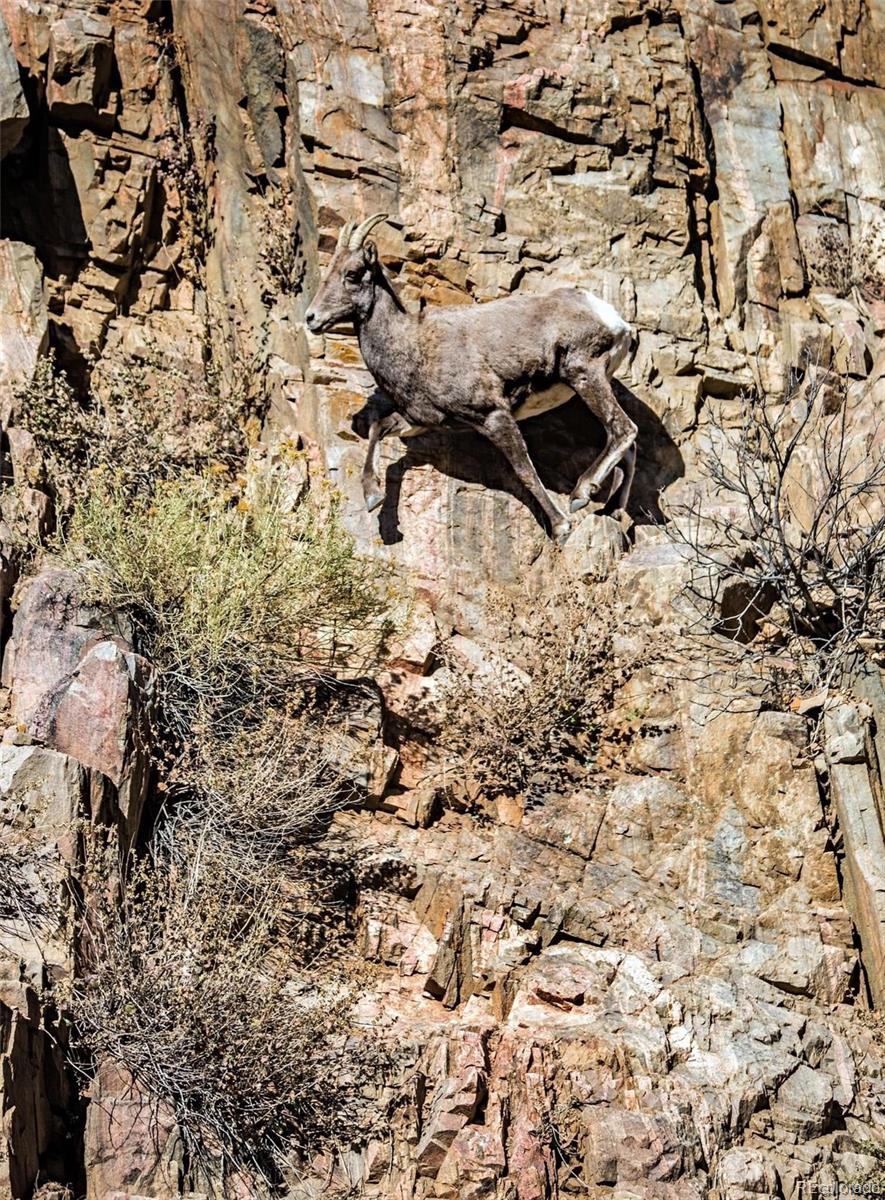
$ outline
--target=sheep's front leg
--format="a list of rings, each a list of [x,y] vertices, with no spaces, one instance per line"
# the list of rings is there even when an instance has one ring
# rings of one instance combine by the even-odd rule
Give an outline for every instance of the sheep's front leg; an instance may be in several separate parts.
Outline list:
[[[363,468],[361,480],[367,511],[372,512],[384,503],[384,491],[377,472],[377,455],[379,442],[392,430],[391,423],[399,414],[391,414],[388,416],[374,421],[370,424],[366,457]]]
[[[404,438],[425,432],[424,428],[410,425],[408,421],[398,413],[392,413],[373,422],[370,426],[366,458],[362,473],[362,486],[367,509],[370,513],[380,507],[384,501],[384,489],[377,473],[377,453],[380,442],[388,435],[395,434]]]
[[[506,457],[520,481],[539,503],[550,524],[552,536],[559,542],[563,542],[571,530],[571,521],[556,505],[545,488],[529,456],[525,442],[517,424],[511,413],[503,409],[495,409],[478,428]]]

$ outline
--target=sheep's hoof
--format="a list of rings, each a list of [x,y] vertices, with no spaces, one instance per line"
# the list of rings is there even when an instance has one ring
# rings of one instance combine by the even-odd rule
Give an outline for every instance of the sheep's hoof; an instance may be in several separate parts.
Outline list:
[[[627,533],[633,524],[632,519],[624,509],[618,508],[613,511],[612,515],[613,519],[617,522],[624,534]]]
[[[571,523],[567,520],[556,522],[552,529],[553,540],[560,546],[564,544],[572,530]]]
[[[586,507],[589,502],[589,497],[584,498],[580,497],[575,497],[571,499],[569,507],[571,513],[574,513]]]
[[[366,497],[366,507],[368,512],[373,512],[383,505],[384,501],[384,495],[380,493],[372,493]]]

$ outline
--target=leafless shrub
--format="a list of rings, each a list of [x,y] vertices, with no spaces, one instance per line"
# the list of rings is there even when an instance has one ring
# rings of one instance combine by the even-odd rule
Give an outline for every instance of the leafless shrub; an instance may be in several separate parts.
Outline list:
[[[440,652],[450,674],[442,704],[440,739],[455,775],[465,772],[485,794],[524,792],[557,776],[583,772],[594,758],[604,714],[609,710],[611,697],[632,665],[614,651],[618,624],[613,598],[605,585],[592,589],[579,585],[561,588],[537,609],[526,627],[520,664],[494,657],[479,665],[466,661],[450,643]]]
[[[804,383],[796,382],[782,404],[774,405],[758,396],[744,396],[741,423],[732,429],[713,416],[709,430],[712,446],[704,466],[714,496],[700,495],[674,513],[669,532],[688,549],[693,572],[688,591],[698,614],[697,632],[718,634],[721,655],[727,638],[733,648],[731,662],[767,681],[783,701],[798,689],[821,688],[838,676],[850,654],[879,650],[885,629],[885,461],[882,451],[881,426],[869,393],[850,398],[841,380],[810,364]]]
[[[366,1081],[382,1063],[372,1051],[363,1060],[348,1044],[351,989],[327,967],[321,979],[306,968],[294,967],[280,951],[279,925],[284,915],[284,894],[273,874],[253,875],[249,891],[231,884],[226,860],[216,858],[206,838],[171,849],[167,838],[156,841],[150,854],[121,871],[114,846],[94,841],[83,878],[80,930],[81,971],[61,997],[73,1015],[77,1034],[75,1063],[89,1079],[95,1060],[109,1058],[123,1065],[148,1093],[172,1108],[190,1162],[250,1174],[266,1182],[277,1182],[285,1161],[342,1128],[361,1129],[367,1118],[351,1079],[357,1067]]]
[[[51,1182],[42,1185],[33,1193],[33,1200],[76,1200],[74,1192],[72,1189],[63,1184]]]
[[[173,770],[169,786],[187,796],[188,811],[198,825],[208,827],[230,844],[237,859],[256,854],[261,861],[274,858],[316,834],[327,817],[354,798],[355,790],[342,771],[342,737],[330,709],[307,703],[299,710],[266,710],[253,721],[197,723]]]

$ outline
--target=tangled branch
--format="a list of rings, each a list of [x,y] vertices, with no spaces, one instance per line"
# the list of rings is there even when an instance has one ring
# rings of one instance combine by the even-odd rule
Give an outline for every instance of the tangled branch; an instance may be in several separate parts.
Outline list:
[[[816,365],[810,365],[803,381],[796,380],[782,404],[771,405],[758,395],[745,396],[740,424],[732,429],[714,414],[710,430],[712,449],[703,467],[711,487],[674,513],[670,534],[688,550],[693,569],[688,590],[699,616],[699,626],[745,648],[743,659],[778,670],[803,686],[822,686],[839,675],[849,655],[877,649],[885,629],[885,463],[881,443],[881,423],[868,392],[852,399],[841,382]]]

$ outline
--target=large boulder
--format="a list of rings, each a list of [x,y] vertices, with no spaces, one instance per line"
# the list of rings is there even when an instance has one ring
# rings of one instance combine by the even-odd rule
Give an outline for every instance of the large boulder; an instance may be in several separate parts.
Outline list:
[[[128,627],[113,621],[109,631],[107,621],[99,610],[85,600],[83,579],[75,572],[61,567],[48,567],[21,587],[13,623],[12,636],[4,654],[2,676],[4,685],[10,689],[10,707],[12,720],[25,726],[29,723],[45,698],[56,689],[75,668],[88,647],[111,633],[125,636]]]
[[[134,651],[123,634],[128,632],[125,621],[108,618],[84,599],[84,581],[76,572],[52,567],[28,582],[14,618],[12,636],[3,662],[3,681],[9,689],[14,734],[70,756],[93,774],[93,817],[118,822],[124,844],[130,845],[136,837],[149,781],[151,715],[154,690],[154,670],[148,662]],[[109,796],[100,780],[106,780],[112,790]]]

